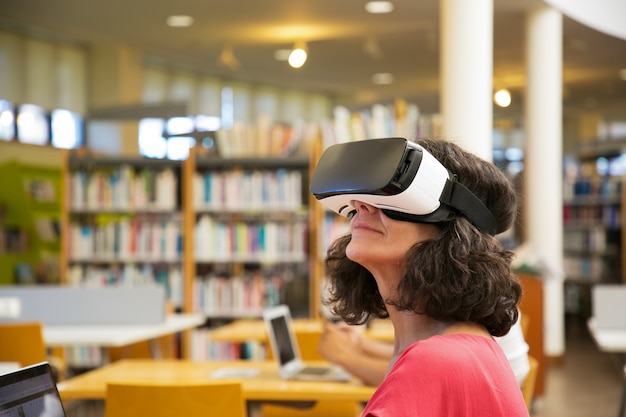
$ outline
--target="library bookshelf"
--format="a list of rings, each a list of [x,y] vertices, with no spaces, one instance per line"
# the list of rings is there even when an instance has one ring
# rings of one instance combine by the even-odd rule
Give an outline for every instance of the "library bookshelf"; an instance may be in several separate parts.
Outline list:
[[[626,253],[626,235],[623,231],[625,220],[626,196],[624,192],[624,173],[620,171],[619,166],[623,166],[621,149],[597,149],[593,146],[580,154],[576,162],[576,169],[565,173],[563,199],[564,255],[566,312],[587,316],[591,315],[591,286],[600,283],[626,283],[626,262],[622,261]]]
[[[184,217],[195,218],[193,229],[193,248],[195,271],[192,297],[195,310],[202,311],[209,317],[221,318],[244,317],[260,317],[263,307],[287,303],[297,315],[308,315],[309,298],[289,298],[288,285],[306,288],[309,277],[308,264],[309,252],[308,157],[295,156],[291,157],[245,158],[196,158],[192,182],[193,204]]]
[[[60,213],[61,199],[61,170],[55,166],[42,166],[13,161],[0,164],[0,202],[0,284],[16,285],[57,284],[61,276],[60,264],[61,258]]]
[[[308,187],[310,156],[268,157],[237,157],[221,158],[201,154],[193,148],[185,161],[156,160],[137,157],[114,157],[68,152],[64,158],[63,176],[66,193],[62,207],[62,220],[64,284],[97,286],[116,285],[165,285],[169,302],[180,312],[203,312],[209,326],[240,318],[260,318],[264,307],[284,303],[289,304],[295,315],[305,317],[319,312],[319,291],[311,294],[310,289],[319,287],[318,264],[311,262],[313,246],[310,241],[316,233],[316,224],[311,218]],[[193,332],[184,332],[181,345],[182,356],[190,357]]]

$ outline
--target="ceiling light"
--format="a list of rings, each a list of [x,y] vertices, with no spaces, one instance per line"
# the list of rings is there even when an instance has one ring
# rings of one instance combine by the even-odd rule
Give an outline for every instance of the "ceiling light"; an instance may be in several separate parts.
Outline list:
[[[193,17],[186,15],[172,15],[167,18],[166,22],[168,26],[173,27],[188,27],[192,25],[194,20]]]
[[[226,67],[234,71],[238,70],[240,67],[240,63],[234,54],[232,47],[229,45],[225,45],[222,50],[218,59],[218,65]]]
[[[388,1],[370,1],[365,4],[365,8],[367,12],[374,14],[379,14],[388,13],[393,11],[394,7],[392,2]]]
[[[294,48],[291,52],[288,59],[289,65],[294,68],[299,68],[303,66],[307,59],[307,50],[305,44],[296,44]]]
[[[393,75],[390,73],[377,73],[372,76],[372,82],[377,85],[388,85],[392,83],[393,83],[394,79]]]
[[[501,89],[497,91],[496,92],[493,98],[495,103],[499,106],[502,107],[508,107],[511,103],[511,96],[510,92],[506,89]]]

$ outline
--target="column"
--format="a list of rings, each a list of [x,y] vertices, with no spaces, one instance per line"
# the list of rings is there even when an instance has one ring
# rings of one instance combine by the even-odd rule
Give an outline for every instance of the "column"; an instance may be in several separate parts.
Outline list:
[[[541,258],[549,270],[545,277],[544,286],[544,351],[546,356],[559,357],[564,354],[564,319],[563,280],[562,171],[562,15],[554,9],[543,6],[529,11],[526,18],[526,97],[525,104],[526,150],[524,178],[525,205],[523,209],[525,213],[527,242],[537,256]]]
[[[487,160],[492,160],[493,105],[491,99],[492,93],[493,59],[493,0],[441,0],[440,5],[440,84],[440,106],[443,118],[442,132],[444,137],[460,145]]]

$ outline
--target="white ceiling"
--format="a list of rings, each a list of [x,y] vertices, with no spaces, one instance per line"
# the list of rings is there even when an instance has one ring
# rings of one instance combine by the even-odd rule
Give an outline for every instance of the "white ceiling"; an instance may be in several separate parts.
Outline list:
[[[438,112],[438,34],[439,4],[438,0],[394,0],[394,12],[383,15],[371,15],[364,11],[364,0],[149,0],[0,0],[0,28],[56,40],[87,45],[91,43],[120,43],[140,48],[150,60],[188,68],[198,72],[230,79],[315,91],[331,94],[347,104],[382,102],[402,97],[418,104],[423,112]],[[563,52],[564,108],[566,112],[596,108],[604,112],[626,116],[626,82],[618,78],[619,69],[626,68],[626,40],[601,33],[564,16],[563,25]],[[539,0],[494,0],[494,87],[508,87],[518,105],[495,114],[520,113],[524,82],[524,21],[526,9],[543,3]],[[292,47],[295,41],[307,41],[310,58],[302,69],[294,70],[273,57],[275,50]],[[170,28],[165,25],[166,17],[173,14],[192,15],[196,23],[190,28]],[[241,67],[233,69],[220,65],[218,59],[223,48],[229,45]],[[370,78],[376,72],[391,72],[396,81],[390,86],[374,86]]]

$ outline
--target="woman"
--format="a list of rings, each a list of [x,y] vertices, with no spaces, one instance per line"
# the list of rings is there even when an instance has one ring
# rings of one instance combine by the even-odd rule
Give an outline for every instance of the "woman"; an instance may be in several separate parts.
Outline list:
[[[521,287],[510,269],[512,253],[504,249],[492,234],[484,232],[469,220],[470,216],[453,210],[444,218],[431,222],[396,216],[373,205],[354,199],[350,204],[354,211],[350,224],[350,234],[336,240],[328,250],[326,264],[330,287],[329,305],[334,313],[350,324],[362,324],[371,317],[390,318],[395,331],[393,355],[386,376],[365,408],[363,416],[387,416],[512,417],[528,415],[517,381],[505,356],[493,337],[505,335],[517,319]],[[495,233],[503,232],[512,225],[516,211],[516,194],[507,178],[493,165],[465,151],[451,142],[424,140],[415,141],[431,154],[486,206],[495,220]]]

